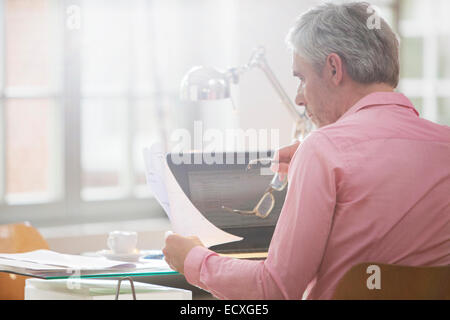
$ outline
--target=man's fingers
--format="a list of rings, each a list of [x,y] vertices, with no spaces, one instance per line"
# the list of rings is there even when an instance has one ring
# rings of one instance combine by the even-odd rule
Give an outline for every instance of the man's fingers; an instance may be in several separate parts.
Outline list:
[[[289,147],[286,147],[282,148],[277,151],[276,152],[273,158],[275,160],[273,161],[282,162],[289,162],[291,158],[291,155],[289,150],[287,148]]]
[[[184,262],[190,250],[196,246],[204,246],[200,239],[196,236],[189,236],[185,237],[178,234],[167,234],[165,241],[165,245],[162,251],[164,255],[164,259],[170,268],[182,274],[184,273]]]
[[[172,231],[168,231],[166,232],[165,233],[165,240],[167,240],[167,238],[171,235],[173,235],[173,232]]]
[[[301,142],[297,141],[296,142],[290,145],[283,147],[276,152],[274,158],[274,160],[282,163],[289,163],[291,160],[300,143]]]
[[[164,260],[165,260],[165,261],[172,270],[177,271],[177,270],[170,261],[169,258],[168,260],[166,256]]]
[[[270,168],[273,172],[278,172],[287,174],[288,173],[289,165],[288,163],[273,163]]]
[[[274,160],[272,163],[271,167],[270,167],[273,172],[285,173],[286,174],[288,173],[289,165],[293,156],[299,145],[299,144],[298,140],[296,143],[280,149],[275,153]]]
[[[164,260],[168,265],[171,269],[177,271],[176,269],[171,262],[168,256],[168,253],[166,248],[167,247],[163,248],[162,252],[164,256]]]

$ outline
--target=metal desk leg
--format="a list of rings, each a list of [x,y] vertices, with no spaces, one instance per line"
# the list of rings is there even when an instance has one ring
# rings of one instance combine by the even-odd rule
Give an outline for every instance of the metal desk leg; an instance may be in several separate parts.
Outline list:
[[[117,300],[119,299],[120,289],[121,282],[124,280],[128,280],[130,282],[133,298],[133,300],[136,300],[136,295],[134,285],[134,283],[131,277],[123,277],[118,280],[118,284],[116,293],[115,300]]]

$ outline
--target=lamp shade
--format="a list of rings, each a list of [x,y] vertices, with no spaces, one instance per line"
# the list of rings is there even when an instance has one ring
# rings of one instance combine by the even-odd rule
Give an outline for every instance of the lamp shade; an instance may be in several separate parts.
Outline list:
[[[212,100],[225,99],[230,97],[230,82],[229,77],[226,73],[214,68],[197,66],[192,68],[184,77],[181,83],[181,87],[180,98],[183,100],[195,101],[204,100]]]

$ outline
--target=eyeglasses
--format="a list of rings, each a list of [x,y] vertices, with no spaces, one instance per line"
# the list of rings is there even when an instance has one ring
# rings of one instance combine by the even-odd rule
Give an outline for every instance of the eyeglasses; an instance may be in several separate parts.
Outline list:
[[[222,209],[232,213],[249,216],[254,215],[258,217],[263,219],[268,217],[272,210],[275,204],[275,199],[273,195],[273,191],[282,191],[286,186],[288,182],[286,174],[283,178],[277,171],[272,179],[269,186],[266,190],[261,198],[254,208],[254,209],[250,211],[244,210],[238,210],[229,208],[225,206],[222,206]],[[246,170],[250,170],[255,163],[262,162],[267,162],[276,163],[276,161],[268,158],[262,159],[257,159],[250,161],[246,169]]]

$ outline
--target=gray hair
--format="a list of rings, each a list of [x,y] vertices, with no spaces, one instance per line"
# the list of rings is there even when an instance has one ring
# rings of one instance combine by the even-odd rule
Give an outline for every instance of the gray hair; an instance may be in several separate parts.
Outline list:
[[[369,28],[368,21],[375,12],[367,2],[353,2],[338,5],[330,3],[323,4],[311,9],[300,16],[287,35],[286,42],[295,52],[306,59],[315,66],[317,72],[323,69],[328,55],[332,53],[338,54],[342,60],[349,76],[356,82],[367,84],[374,83],[387,83],[397,88],[399,80],[399,40],[385,20],[377,16],[379,23],[378,28]]]

